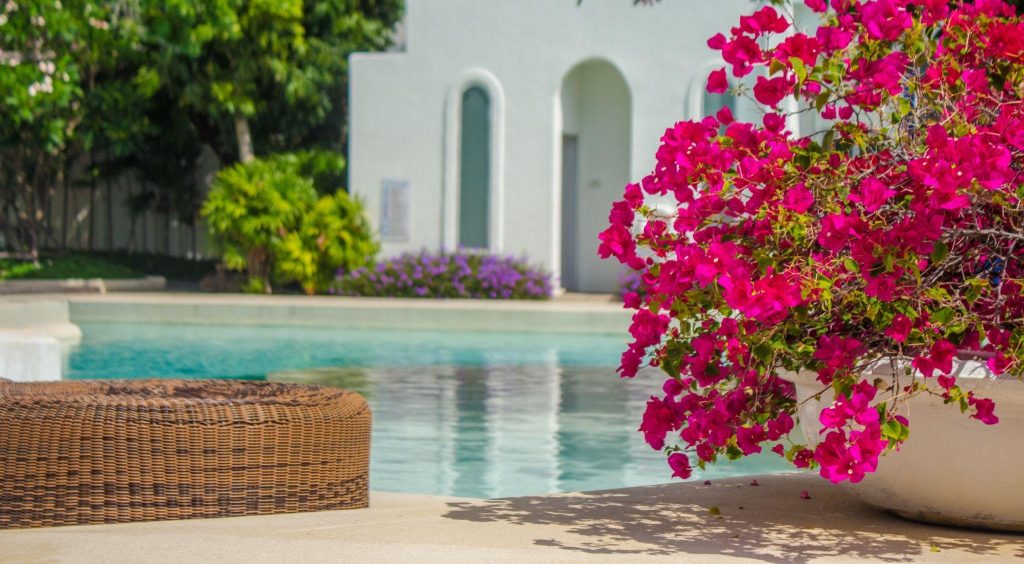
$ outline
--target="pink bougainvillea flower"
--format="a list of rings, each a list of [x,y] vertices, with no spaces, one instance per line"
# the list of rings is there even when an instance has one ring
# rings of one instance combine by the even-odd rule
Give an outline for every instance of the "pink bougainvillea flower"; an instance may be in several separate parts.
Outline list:
[[[912,365],[926,377],[932,377],[936,370],[944,374],[949,374],[952,370],[952,364],[957,351],[957,346],[945,339],[940,339],[932,345],[927,354],[923,354],[917,357],[912,360]]]
[[[787,209],[799,213],[803,213],[809,210],[814,205],[814,197],[812,192],[806,188],[805,184],[801,183],[789,189],[785,194],[782,205]]]
[[[950,391],[956,384],[956,378],[950,376],[940,375],[936,379],[937,383],[945,390]]]
[[[729,83],[726,74],[725,69],[723,68],[711,72],[708,77],[707,90],[710,93],[723,93],[727,91],[729,87]]]
[[[894,300],[896,295],[898,281],[902,273],[902,269],[897,269],[893,272],[889,273],[883,273],[877,276],[873,276],[869,274],[864,274],[863,277],[866,283],[864,290],[865,294],[878,299],[883,302],[890,302]]]
[[[763,429],[759,426],[752,427],[741,427],[736,431],[737,445],[744,455],[748,455],[762,452],[762,447],[758,444],[765,439]]]
[[[824,52],[829,53],[844,49],[853,41],[853,33],[848,30],[836,27],[828,26],[819,26],[815,33],[821,47]]]
[[[781,114],[770,112],[771,113],[766,113],[762,119],[762,123],[767,131],[776,132],[781,132],[786,124],[786,118]]]
[[[713,36],[707,40],[707,46],[714,50],[720,50],[724,47],[727,42],[727,38],[721,33],[718,33]]]
[[[827,11],[827,4],[826,0],[804,0],[805,5],[810,9],[815,12],[821,13]]]
[[[855,222],[852,217],[844,214],[830,214],[822,219],[820,231],[817,240],[822,247],[831,251],[839,251],[845,247],[850,239],[852,234]]]
[[[831,431],[815,450],[814,459],[820,466],[820,475],[834,483],[838,483],[848,480],[853,483],[859,483],[868,472],[872,472],[877,469],[878,458],[888,441],[881,439],[880,428],[876,425],[862,431],[852,431],[848,437],[844,431]]]
[[[627,292],[623,294],[624,308],[629,309],[638,309],[641,305],[642,302],[640,294],[636,292]]]
[[[979,420],[988,425],[992,425],[998,423],[999,419],[994,413],[995,404],[991,399],[983,398],[977,398],[972,394],[968,397],[969,405],[975,408],[975,413],[970,416]]]
[[[630,208],[635,209],[642,205],[644,198],[643,192],[638,184],[633,183],[627,185],[624,192],[624,201],[628,204]]]
[[[747,36],[743,35],[726,42],[721,50],[723,60],[733,66],[732,71],[734,76],[740,77],[749,74],[753,68],[753,64],[761,62],[764,57],[763,51],[755,40]]]
[[[823,335],[818,340],[818,346],[812,357],[822,361],[823,367],[818,371],[820,379],[825,383],[830,383],[833,375],[839,372],[846,372],[851,369],[863,350],[863,345],[857,338]]]
[[[950,8],[948,0],[921,0],[921,4],[923,9],[922,18],[922,22],[928,25],[933,24],[948,17],[950,12]]]
[[[617,370],[623,378],[631,378],[636,376],[643,361],[645,354],[644,350],[635,346],[630,346],[621,354],[620,366]]]
[[[753,89],[754,96],[757,101],[770,107],[775,107],[784,98],[791,93],[792,87],[792,80],[785,77],[766,78],[762,76],[758,76]]]
[[[900,4],[893,0],[874,0],[865,3],[860,7],[862,22],[866,29],[869,36],[875,39],[893,41],[897,39],[903,31],[909,28],[913,23],[911,15]]]
[[[789,23],[786,19],[779,15],[777,11],[770,6],[765,6],[750,16],[741,16],[738,30],[744,33],[750,34],[755,36],[767,33],[781,33],[785,31],[789,28]]]
[[[786,66],[791,66],[790,58],[795,58],[799,59],[806,65],[813,65],[822,49],[818,38],[808,36],[802,33],[795,33],[782,41],[776,48],[774,54],[776,59],[781,60]]]
[[[723,106],[716,114],[715,116],[719,123],[726,126],[734,122],[734,117],[731,110],[728,106]]]
[[[616,225],[628,228],[632,227],[636,215],[635,211],[631,208],[627,202],[623,201],[619,201],[614,203],[609,214],[609,224]]]
[[[645,262],[636,255],[636,244],[629,229],[622,225],[613,225],[598,235],[601,242],[598,248],[598,254],[603,258],[614,256],[623,263],[637,270],[644,268]]]
[[[986,367],[996,375],[1002,375],[1010,364],[1008,357],[1001,352],[997,352],[996,355],[988,359],[986,362]]]
[[[685,480],[689,478],[692,474],[692,469],[690,465],[689,458],[684,454],[676,452],[668,456],[668,462],[669,465],[673,471],[672,477],[678,477]]]
[[[905,342],[910,333],[913,328],[913,323],[910,318],[902,314],[896,314],[893,319],[889,327],[885,330],[885,334],[897,342],[901,343]]]
[[[656,314],[645,308],[639,310],[633,315],[633,319],[629,330],[634,339],[636,344],[641,347],[645,347],[659,343],[670,322],[669,316],[662,314]]]
[[[664,441],[667,433],[678,428],[678,424],[675,411],[671,404],[654,397],[648,401],[639,430],[643,433],[646,441],[654,450],[661,450],[664,446]]]
[[[793,461],[795,467],[800,468],[809,468],[813,459],[814,451],[806,448],[802,448],[795,453]]]
[[[783,412],[775,418],[768,421],[767,426],[767,431],[766,436],[768,440],[777,440],[786,435],[794,428],[794,419],[787,413]]]
[[[860,183],[857,191],[851,193],[847,198],[853,202],[860,203],[868,213],[875,212],[885,204],[896,192],[880,181],[875,178],[867,178]]]

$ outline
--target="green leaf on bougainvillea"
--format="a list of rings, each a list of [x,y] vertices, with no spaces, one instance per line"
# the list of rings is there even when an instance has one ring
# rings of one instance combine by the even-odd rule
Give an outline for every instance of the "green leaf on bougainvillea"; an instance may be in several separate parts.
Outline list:
[[[944,325],[948,323],[953,319],[954,313],[952,309],[948,307],[943,307],[933,312],[931,316],[931,320],[935,323]]]
[[[949,253],[949,249],[948,245],[940,241],[934,244],[933,250],[931,254],[931,260],[933,264],[938,263],[945,259]]]
[[[772,349],[767,343],[761,343],[752,348],[751,352],[756,358],[763,361],[767,361],[771,359],[772,353]]]
[[[802,59],[798,57],[790,57],[789,60],[792,66],[793,70],[796,75],[798,80],[798,84],[801,84],[806,79],[807,73],[806,67]]]
[[[910,101],[906,96],[899,98],[898,102],[899,108],[899,115],[901,118],[909,114],[912,108]]]
[[[820,112],[829,101],[830,95],[829,91],[825,91],[819,94],[815,100],[815,108]],[[829,143],[827,141],[823,143],[823,146],[827,147]],[[831,128],[829,132],[832,132]]]
[[[676,340],[670,340],[666,345],[665,350],[665,354],[662,360],[662,368],[665,373],[673,377],[678,377],[680,371],[680,367],[683,357],[689,353],[689,349],[682,341]]]
[[[933,300],[938,301],[944,301],[949,300],[950,296],[947,290],[943,288],[939,287],[932,287],[925,292],[925,296]]]
[[[898,421],[894,419],[892,419],[883,424],[881,430],[883,437],[889,440],[891,445],[903,442],[909,437],[909,428]]]
[[[835,129],[829,129],[823,137],[822,142],[822,147],[824,151],[831,151],[833,147],[835,136]]]

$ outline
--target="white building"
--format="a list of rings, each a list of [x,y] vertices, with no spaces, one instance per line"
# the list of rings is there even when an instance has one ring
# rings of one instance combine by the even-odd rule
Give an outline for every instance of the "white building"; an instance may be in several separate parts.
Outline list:
[[[571,291],[613,291],[622,266],[596,257],[597,234],[606,227],[610,202],[621,198],[623,186],[650,173],[661,134],[677,120],[702,117],[706,107],[719,108],[724,100],[707,100],[703,92],[708,71],[724,65],[706,45],[707,37],[736,25],[739,16],[759,7],[750,0],[666,0],[649,8],[626,0],[530,0],[407,0],[406,47],[402,52],[353,55],[350,68],[350,189],[365,200],[370,217],[381,231],[384,256],[421,249],[483,248],[496,253],[522,255],[552,272]]]

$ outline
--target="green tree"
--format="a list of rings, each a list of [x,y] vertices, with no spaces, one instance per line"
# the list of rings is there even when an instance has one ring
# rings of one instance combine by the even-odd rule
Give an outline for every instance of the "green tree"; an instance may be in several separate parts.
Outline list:
[[[55,190],[75,156],[90,150],[101,150],[112,155],[129,153],[148,125],[137,111],[145,101],[134,85],[130,61],[138,47],[138,27],[122,23],[124,14],[113,5],[101,5],[81,0],[12,0],[0,5],[0,113],[0,176],[4,190],[0,218],[8,246],[26,251],[37,261],[40,246],[54,243],[46,212]]]
[[[344,119],[344,94],[349,53],[386,48],[390,43],[391,30],[402,14],[401,0],[205,0],[169,0],[148,3],[145,9],[148,47],[157,55],[143,70],[144,74],[159,78],[160,88],[167,90],[189,117],[203,141],[213,147],[223,162],[249,161],[258,153],[318,146],[341,150]]]
[[[133,169],[144,184],[128,204],[138,214],[150,208],[192,223],[201,199],[194,172],[203,145],[211,147],[226,165],[270,152],[317,148],[343,153],[348,55],[354,51],[385,49],[404,6],[400,0],[10,0],[0,3],[0,69],[0,223],[8,248],[27,250],[37,257],[40,246],[60,246],[45,219],[53,193],[76,159],[87,164],[85,178],[67,179],[66,185],[96,187],[96,182]]]

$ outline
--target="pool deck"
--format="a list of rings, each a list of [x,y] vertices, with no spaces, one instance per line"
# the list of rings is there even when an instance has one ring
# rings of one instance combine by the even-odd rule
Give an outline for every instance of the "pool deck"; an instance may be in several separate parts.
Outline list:
[[[71,320],[75,323],[92,322],[130,322],[343,327],[375,329],[456,329],[461,330],[595,333],[626,335],[631,313],[608,296],[568,295],[545,301],[505,300],[366,298],[326,296],[210,294],[161,292],[94,295],[62,295],[69,303]]]
[[[695,482],[597,492],[488,500],[475,500],[378,493],[372,494],[370,509],[285,515],[0,531],[0,561],[99,563],[132,562],[531,562],[846,562],[1005,562],[1024,559],[1024,536],[920,525],[870,508],[855,500],[843,487],[833,486],[811,475],[758,476],[759,486],[752,486],[750,477],[717,481],[710,485]],[[811,499],[801,499],[801,490],[809,491]]]

